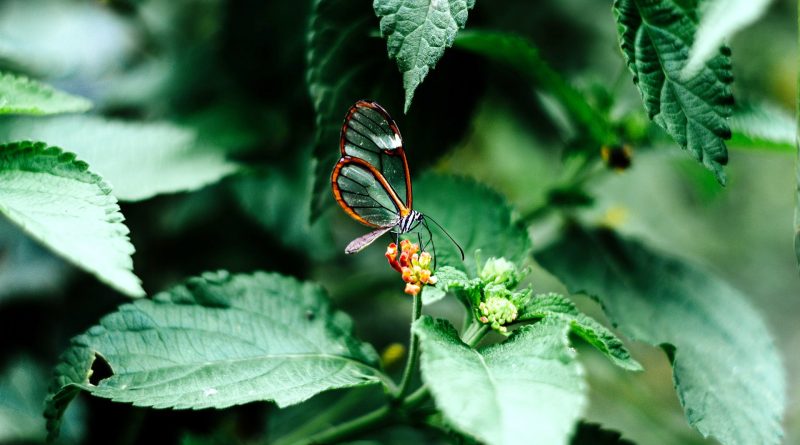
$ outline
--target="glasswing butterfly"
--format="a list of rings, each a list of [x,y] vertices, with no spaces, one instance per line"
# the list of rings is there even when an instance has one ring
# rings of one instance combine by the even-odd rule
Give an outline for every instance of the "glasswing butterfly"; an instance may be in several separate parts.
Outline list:
[[[398,241],[400,235],[413,231],[421,224],[428,232],[428,242],[432,248],[435,262],[435,248],[433,244],[433,236],[426,220],[431,220],[456,245],[463,260],[463,250],[453,238],[435,221],[412,208],[412,187],[409,169],[401,135],[395,122],[384,108],[374,101],[359,100],[347,112],[342,127],[339,142],[341,157],[333,169],[331,180],[334,197],[344,211],[356,220],[375,229],[349,243],[344,252],[350,254],[359,252],[385,233],[393,231]],[[418,233],[422,250],[425,248]]]

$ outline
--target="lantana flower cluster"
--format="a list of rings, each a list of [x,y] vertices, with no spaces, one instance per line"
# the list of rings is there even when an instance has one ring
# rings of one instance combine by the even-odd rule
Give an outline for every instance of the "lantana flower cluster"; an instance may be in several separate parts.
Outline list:
[[[485,264],[483,268],[479,273],[479,279],[481,283],[482,293],[476,312],[477,319],[484,324],[488,324],[496,331],[503,334],[507,334],[508,330],[506,326],[514,322],[518,316],[518,309],[529,296],[529,290],[517,291],[511,291],[518,285],[522,275],[513,263],[503,258],[491,258]]]
[[[419,245],[403,239],[400,243],[400,251],[398,256],[398,247],[395,243],[391,243],[387,249],[385,255],[390,265],[401,274],[403,280],[406,284],[404,292],[415,297],[419,293],[424,285],[435,285],[437,280],[431,269],[432,256],[427,252],[419,252]]]

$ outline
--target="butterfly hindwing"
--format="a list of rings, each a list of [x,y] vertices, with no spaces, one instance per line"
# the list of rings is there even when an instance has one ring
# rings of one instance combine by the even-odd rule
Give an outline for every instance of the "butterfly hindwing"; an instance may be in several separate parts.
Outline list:
[[[355,219],[364,224],[373,227],[392,227],[399,221],[402,209],[402,204],[390,188],[380,173],[363,159],[344,157],[335,166],[332,176],[332,184],[334,196],[343,209]]]

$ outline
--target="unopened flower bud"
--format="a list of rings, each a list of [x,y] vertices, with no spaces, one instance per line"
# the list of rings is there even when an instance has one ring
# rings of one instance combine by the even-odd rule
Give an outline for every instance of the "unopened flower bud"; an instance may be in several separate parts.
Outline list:
[[[517,318],[518,314],[517,308],[512,302],[505,298],[497,297],[489,297],[485,301],[480,303],[479,310],[482,315],[479,320],[484,323],[490,324],[493,329],[504,334],[508,331],[504,326],[511,323]]]
[[[479,275],[480,279],[485,283],[492,283],[502,285],[508,288],[512,288],[518,284],[520,277],[515,265],[504,258],[490,258],[485,264]]]

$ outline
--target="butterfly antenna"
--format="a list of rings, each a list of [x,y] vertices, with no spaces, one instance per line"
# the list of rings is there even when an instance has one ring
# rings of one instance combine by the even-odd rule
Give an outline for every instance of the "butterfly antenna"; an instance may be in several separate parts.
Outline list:
[[[435,247],[435,241],[434,243],[432,232],[429,227],[426,221],[423,218],[422,223],[423,225],[426,229],[429,235],[429,238],[428,243],[430,244],[432,251],[433,255],[434,265],[433,270],[435,271],[437,268],[437,259]]]
[[[461,258],[462,262],[465,258],[464,252],[462,248],[458,242],[435,220],[429,216],[425,215],[425,219],[429,219],[445,234],[458,249],[460,253]]]

